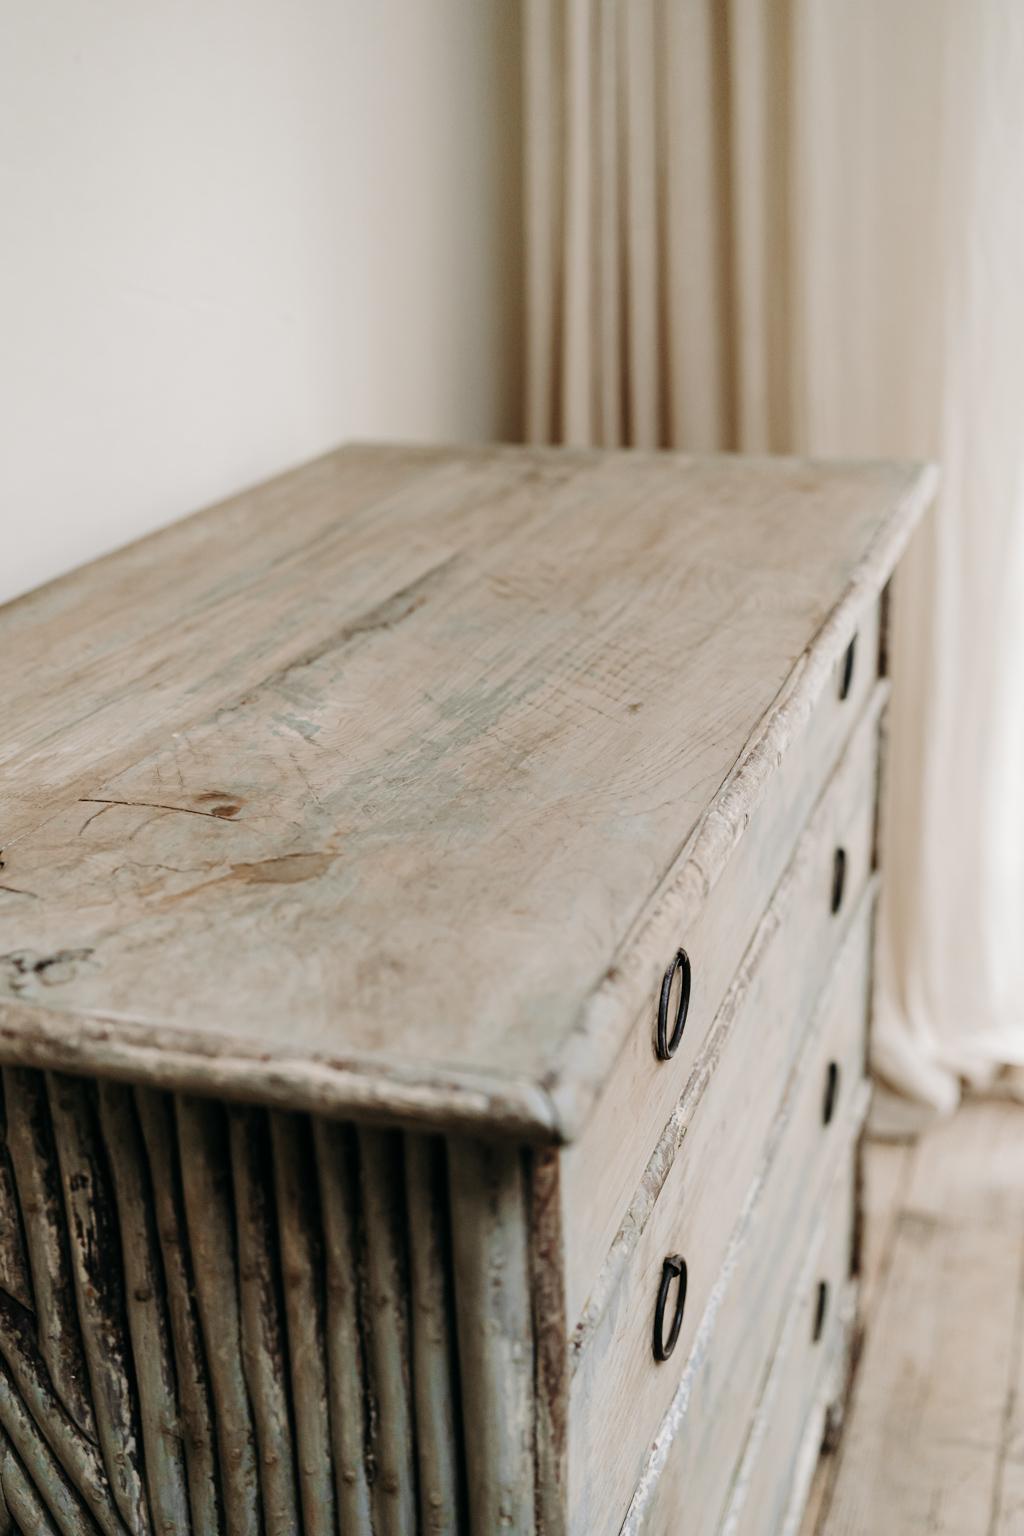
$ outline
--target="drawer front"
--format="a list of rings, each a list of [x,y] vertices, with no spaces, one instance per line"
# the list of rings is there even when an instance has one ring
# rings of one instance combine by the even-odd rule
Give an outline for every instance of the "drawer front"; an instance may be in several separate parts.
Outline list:
[[[655,1362],[652,1352],[652,1317],[667,1255],[686,1255],[688,1296],[673,1359],[684,1362],[719,1274],[731,1235],[756,1174],[819,993],[838,948],[846,917],[868,880],[873,836],[873,794],[877,723],[865,720],[761,927],[750,956],[736,979],[686,1093],[645,1176],[602,1278],[594,1293],[597,1303],[574,1336],[569,1438],[570,1508],[581,1532],[616,1531],[637,1479],[651,1439],[674,1395],[679,1368]],[[845,885],[838,914],[832,912],[832,873],[837,845],[845,850]]]
[[[849,1274],[855,1199],[853,1168],[847,1165],[834,1192],[831,1206],[814,1242],[756,1413],[719,1536],[778,1536],[795,1521],[806,1498],[809,1476],[821,1444],[827,1407],[842,1394],[856,1311],[856,1285]]]
[[[722,1274],[679,1380],[674,1401],[657,1433],[654,1447],[622,1532],[627,1536],[714,1536],[746,1445],[764,1382],[823,1215],[852,1190],[854,1150],[869,1096],[863,1073],[865,1022],[869,1005],[872,900],[868,897],[839,959],[773,1137],[763,1177],[733,1238]],[[845,1240],[845,1273],[850,1269],[852,1226],[842,1217]],[[837,1068],[828,1125],[823,1121],[832,1067]]]
[[[664,1127],[679,1100],[731,982],[806,823],[856,725],[869,710],[879,710],[887,687],[878,683],[881,626],[877,603],[864,617],[854,642],[852,671],[843,697],[844,662],[771,780],[761,805],[691,930],[678,935],[691,964],[691,993],[684,1034],[674,1057],[660,1061],[655,1050],[656,999],[637,1023],[581,1138],[566,1151],[562,1165],[563,1221],[568,1255],[566,1310],[571,1325],[579,1319],[593,1284]]]

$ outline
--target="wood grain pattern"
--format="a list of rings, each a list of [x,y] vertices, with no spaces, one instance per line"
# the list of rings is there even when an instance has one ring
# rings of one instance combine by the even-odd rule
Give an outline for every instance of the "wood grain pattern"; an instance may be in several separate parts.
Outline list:
[[[880,1528],[896,1536],[927,1530],[930,1536],[1003,1536],[1018,1529],[1020,1444],[1019,1389],[1024,1313],[1024,1212],[1020,1197],[1024,1126],[1019,1105],[968,1101],[954,1118],[932,1129],[907,1154],[910,1180],[896,1193],[896,1214],[868,1318],[867,1338],[828,1496],[817,1518],[823,1536],[873,1536]]]
[[[52,1519],[37,1489],[30,1480],[4,1432],[0,1428],[0,1487],[2,1491],[0,1510],[13,1522],[16,1533],[32,1532],[34,1536],[66,1536]]]
[[[224,1526],[216,1464],[216,1438],[210,1382],[202,1339],[191,1254],[189,1247],[173,1104],[169,1096],[142,1087],[136,1091],[136,1101],[151,1179],[154,1218],[158,1232],[174,1352],[182,1437],[186,1461],[190,1507],[196,1527],[215,1536],[221,1536]]]
[[[804,1502],[807,1467],[805,1451],[809,1433],[815,1455],[822,1438],[826,1405],[840,1393],[856,1308],[856,1283],[850,1279],[849,1269],[854,1216],[852,1167],[845,1167],[845,1176],[828,1202],[817,1233],[810,1242],[774,1360],[762,1392],[720,1530],[720,1536],[785,1536],[790,1511]],[[819,1318],[821,1286],[825,1287],[825,1313]]]
[[[14,1528],[13,1521],[7,1501],[4,1495],[3,1484],[3,1474],[6,1457],[5,1442],[4,1437],[0,1433],[0,1536],[14,1536]]]
[[[152,1196],[140,1126],[131,1088],[103,1081],[98,1085],[99,1119],[114,1191],[124,1269],[126,1309],[138,1398],[146,1482],[155,1532],[160,1536],[173,1536],[188,1529],[190,1514],[177,1387],[162,1268],[156,1236]]]
[[[1004,1416],[1004,1429],[997,1466],[997,1482],[992,1502],[993,1536],[1008,1536],[1024,1527],[1024,1240],[1020,1247],[1021,1259],[1017,1293],[1017,1309],[1010,1345],[1012,1363],[1010,1389]],[[1024,1118],[1018,1111],[1016,1138],[1024,1159]]]
[[[97,1436],[86,1435],[61,1399],[41,1346],[45,1337],[29,1265],[27,1304],[0,1286],[0,1498],[13,1536],[52,1529],[67,1536],[389,1536],[468,1536],[494,1528],[535,1536],[535,1463],[543,1457],[534,1396],[534,1267],[529,1255],[531,1171],[525,1149],[378,1129],[83,1078],[10,1070],[7,1103],[32,1107],[31,1143],[52,1166],[34,1166],[29,1190],[57,1189],[57,1202],[13,1209],[20,1231],[41,1216],[44,1295],[52,1295],[52,1252],[66,1255],[71,1305],[60,1360],[84,1358],[83,1403]],[[26,1150],[7,1121],[0,1151]]]
[[[567,1251],[565,1247],[560,1180],[564,1151],[554,1148],[533,1149],[529,1162],[529,1241],[535,1360],[535,1393],[536,1495],[538,1528],[548,1536],[564,1536],[568,1528],[568,1404],[571,1373],[566,1341],[570,1333],[566,1300]]]
[[[220,1105],[181,1095],[175,1103],[177,1132],[181,1153],[182,1184],[197,1307],[201,1325],[216,1426],[219,1471],[227,1536],[259,1536],[261,1515],[256,1432],[245,1379],[231,1184],[231,1168],[224,1109]]]
[[[22,1306],[30,1308],[32,1304],[31,1281],[24,1232],[18,1200],[15,1176],[9,1148],[6,1107],[2,1076],[0,1076],[0,1292],[5,1293]]]
[[[402,1138],[398,1132],[361,1129],[358,1137],[362,1203],[364,1212],[366,1281],[369,1315],[367,1333],[368,1385],[372,1407],[371,1442],[375,1474],[372,1491],[375,1529],[385,1536],[414,1536],[417,1523],[415,1449],[412,1393],[405,1196],[402,1174]]]
[[[779,1109],[818,997],[852,919],[866,929],[860,896],[868,883],[873,829],[873,781],[876,722],[869,718],[853,743],[832,795],[826,796],[821,827],[811,831],[768,910],[644,1178],[573,1337],[574,1374],[570,1402],[570,1503],[582,1531],[615,1530],[641,1471],[649,1440],[674,1396],[674,1372],[650,1370],[649,1316],[665,1254],[690,1254],[686,1314],[678,1348],[688,1352]],[[829,910],[829,880],[837,831],[848,849],[848,903],[836,917]],[[864,1029],[867,1015],[862,1007],[857,1026]],[[866,964],[866,946],[862,943],[858,964]],[[816,891],[820,916],[813,914]]]
[[[670,1406],[656,1434],[623,1527],[624,1536],[671,1536],[684,1516],[695,1536],[710,1536],[717,1530],[796,1283],[821,1217],[845,1168],[846,1186],[853,1186],[853,1147],[866,1113],[867,1089],[863,1079],[863,1026],[869,996],[865,966],[870,937],[870,909],[865,911],[847,941],[765,1149],[764,1158],[696,1332]],[[832,1059],[840,1065],[842,1087],[834,1122],[822,1126],[822,1094],[826,1065]]]
[[[677,1531],[682,1497],[689,1536],[728,1531],[790,1536],[849,1345],[845,1322],[816,1355],[801,1335],[818,1213],[860,1127],[876,840],[882,589],[935,485],[933,472],[910,465],[692,458],[668,454],[349,447],[0,609],[0,805],[0,1536],[146,1536],[600,1536]],[[651,1017],[666,965],[682,942],[696,967],[690,1022],[676,1059],[654,1063]],[[650,1336],[655,1284],[665,1252],[685,1251],[691,1272],[677,1366],[653,1363]],[[821,1127],[822,1079],[830,1060],[840,1069],[836,1121]],[[836,669],[858,631],[853,691],[840,698]],[[836,848],[847,858],[843,901],[828,910]],[[835,1210],[839,1267],[854,1244]]]
[[[868,1135],[862,1142],[862,1175],[860,1186],[858,1284],[861,1310],[865,1325],[869,1327],[877,1297],[885,1284],[901,1205],[911,1170],[912,1152],[908,1145],[871,1140]],[[806,1505],[797,1528],[802,1536],[818,1536],[830,1505],[840,1459],[835,1442],[825,1447],[829,1454],[821,1454],[821,1441],[814,1448],[815,1462]]]
[[[459,1357],[462,1374],[470,1529],[528,1536],[534,1527],[533,1350],[524,1178],[521,1156],[516,1148],[454,1141],[448,1149]]]
[[[0,757],[4,875],[0,903],[0,1049],[9,1059],[282,1104],[558,1137],[577,1134],[681,932],[692,926],[855,627],[896,561],[934,481],[917,467],[506,450],[455,452],[350,448],[14,603],[0,618],[7,711]]]
[[[312,1127],[323,1208],[328,1365],[333,1463],[338,1514],[343,1528],[354,1536],[372,1536],[369,1483],[365,1455],[369,1432],[364,1335],[361,1330],[358,1273],[353,1257],[359,1250],[358,1160],[353,1127],[317,1119]]]
[[[294,1409],[298,1480],[301,1499],[302,1527],[307,1536],[331,1536],[335,1529],[335,1501],[332,1475],[323,1276],[323,1242],[318,1215],[321,1204],[314,1158],[311,1129],[305,1117],[277,1112],[270,1117],[273,1150],[275,1198],[279,1233],[284,1306],[287,1323],[290,1392]]]
[[[90,1084],[83,1080],[50,1073],[46,1084],[64,1195],[68,1244],[82,1339],[99,1442],[116,1502],[131,1532],[149,1536],[152,1524],[144,1483],[140,1417],[131,1364],[131,1348],[125,1324],[124,1280],[120,1267],[110,1265],[110,1255],[117,1252],[119,1243],[116,1209],[100,1138]]]
[[[461,1440],[454,1313],[447,1213],[447,1158],[442,1138],[411,1134],[404,1136],[404,1167],[409,1233],[409,1261],[412,1310],[412,1354],[420,1508],[420,1529],[424,1536],[455,1536],[464,1527],[458,1449]]]
[[[296,1487],[283,1315],[281,1309],[269,1129],[265,1112],[255,1107],[230,1105],[228,1109],[231,1166],[233,1183],[240,1307],[242,1364],[256,1433],[263,1519],[268,1536],[286,1536],[298,1528],[298,1496]]]
[[[823,983],[860,890],[868,876],[873,856],[874,760],[887,687],[874,681],[866,665],[868,703],[861,716],[848,716],[846,747],[811,816],[778,818],[765,835],[752,834],[743,848],[744,856],[710,897],[701,921],[684,935],[694,977],[686,1029],[677,1054],[668,1064],[659,1062],[652,1051],[650,1020],[636,1028],[582,1136],[562,1158],[562,1195],[567,1252],[567,1305],[574,1322],[579,1322],[590,1291],[609,1288],[602,1266],[623,1220],[634,1237],[637,1230],[636,1194],[659,1175],[644,1173],[669,1120],[675,1117],[680,1136],[685,1126],[675,1111],[718,1028],[728,992],[733,1013],[736,978],[766,963],[769,972],[759,979],[761,1002],[749,1005],[789,1011],[799,1023]],[[831,914],[828,896],[836,848],[842,847],[847,858],[846,889],[841,914]],[[804,766],[802,778],[822,786],[829,759]],[[765,926],[786,928],[772,943],[772,958],[763,960],[769,937],[759,931]],[[741,937],[750,940],[746,955],[737,948]],[[655,1168],[665,1172],[664,1154]],[[786,786],[785,768],[778,779]]]
[[[3,1073],[9,1151],[15,1174],[19,1202],[24,1221],[38,1324],[38,1345],[60,1402],[81,1431],[93,1440],[97,1437],[78,1326],[70,1262],[64,1227],[63,1201],[44,1078],[39,1073],[6,1067]]]
[[[103,1536],[125,1536],[125,1527],[118,1512],[100,1452],[94,1441],[86,1437],[66,1412],[55,1391],[46,1365],[39,1352],[35,1321],[30,1309],[23,1309],[8,1296],[0,1294],[0,1350],[13,1391],[41,1431],[64,1473],[77,1491]]]
[[[19,1396],[5,1367],[0,1366],[0,1424],[27,1476],[49,1510],[52,1518],[63,1536],[89,1536],[93,1523],[49,1447],[44,1436]]]

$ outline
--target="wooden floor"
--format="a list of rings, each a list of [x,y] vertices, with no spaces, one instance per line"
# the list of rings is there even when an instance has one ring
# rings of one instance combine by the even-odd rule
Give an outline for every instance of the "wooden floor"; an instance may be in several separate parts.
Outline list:
[[[821,1462],[802,1536],[1024,1536],[1024,1107],[1016,1103],[968,1101],[953,1120],[930,1131],[912,1148],[873,1143],[868,1148],[865,1304],[868,1332],[839,1451]]]

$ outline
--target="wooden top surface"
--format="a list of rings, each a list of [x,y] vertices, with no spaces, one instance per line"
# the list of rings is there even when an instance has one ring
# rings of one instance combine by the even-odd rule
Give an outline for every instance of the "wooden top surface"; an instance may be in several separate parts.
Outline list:
[[[134,545],[0,609],[4,728],[0,744],[0,1056],[302,1106],[558,1137],[574,1135],[669,957],[637,945],[637,923],[655,896],[678,902],[680,930],[723,864],[792,732],[779,723],[805,714],[932,493],[933,472],[916,466],[503,449],[452,450],[351,446]]]

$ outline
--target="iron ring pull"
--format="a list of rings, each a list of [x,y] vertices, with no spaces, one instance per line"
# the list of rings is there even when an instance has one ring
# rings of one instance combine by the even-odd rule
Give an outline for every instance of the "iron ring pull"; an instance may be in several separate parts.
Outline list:
[[[843,659],[840,676],[838,695],[840,701],[844,701],[848,698],[851,691],[854,671],[856,640],[856,634],[850,642]]]
[[[847,855],[844,847],[840,846],[834,850],[830,903],[830,909],[833,916],[839,912],[842,903],[845,889],[847,868]]]
[[[685,949],[679,948],[676,953],[663,978],[658,1008],[656,1053],[660,1060],[668,1060],[675,1054],[683,1035],[689,1006],[691,987],[691,965]],[[672,989],[677,972],[680,976],[680,992],[671,1034],[668,1033],[668,1018]]]
[[[679,1337],[684,1313],[687,1285],[687,1264],[680,1255],[669,1255],[664,1261],[656,1305],[653,1336],[653,1350],[655,1361],[662,1362],[667,1361],[673,1352]],[[665,1315],[673,1281],[677,1281],[675,1305],[671,1326],[667,1338],[665,1334]]]
[[[828,1126],[831,1122],[834,1115],[839,1093],[840,1075],[839,1064],[835,1061],[829,1061],[826,1072],[826,1084],[823,1104],[822,1117],[823,1125]]]
[[[816,1344],[821,1340],[824,1330],[828,1310],[829,1288],[826,1281],[820,1281],[817,1288],[815,1312],[812,1333],[812,1342]]]

